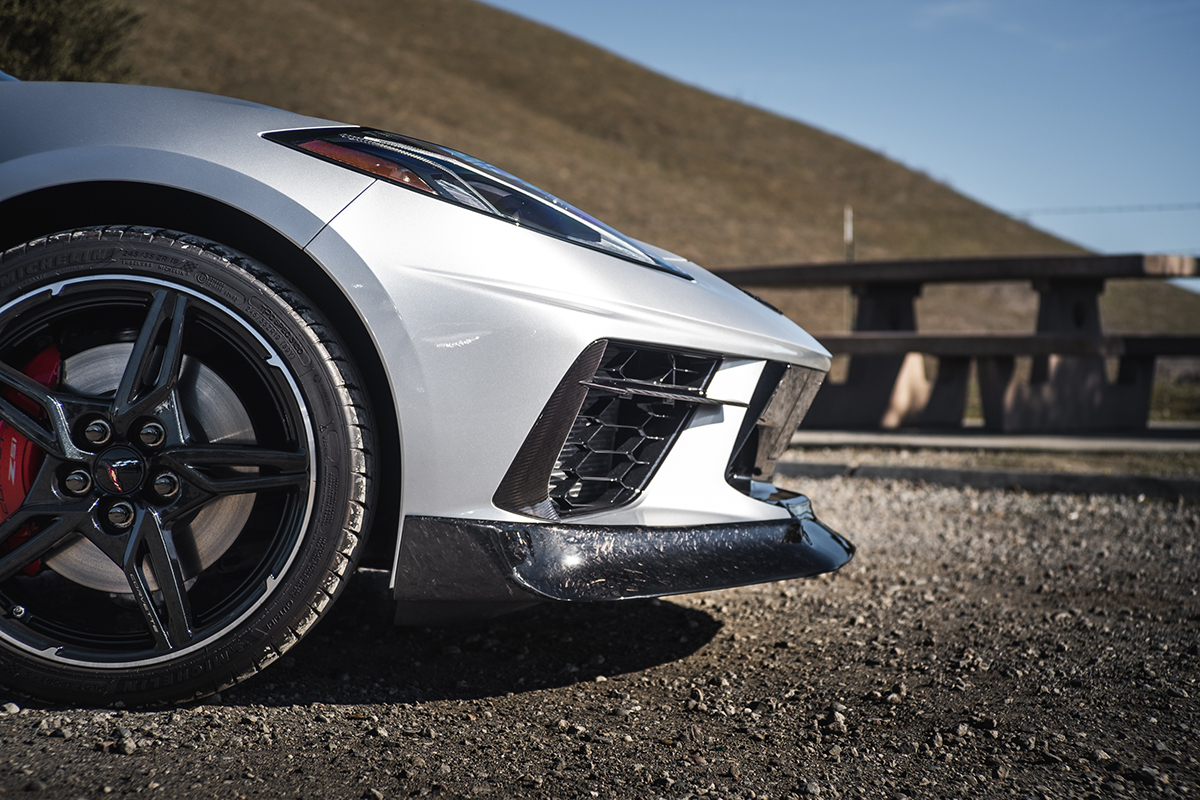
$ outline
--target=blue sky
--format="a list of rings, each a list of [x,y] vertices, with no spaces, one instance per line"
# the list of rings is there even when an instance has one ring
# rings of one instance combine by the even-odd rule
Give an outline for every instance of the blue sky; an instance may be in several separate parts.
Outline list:
[[[678,80],[806,122],[883,153],[1006,213],[1046,209],[1187,206],[1175,209],[1096,213],[1018,214],[1038,226],[1100,252],[1164,252],[1200,254],[1200,0],[953,0],[925,2],[894,0],[724,0],[607,0],[603,3],[554,0],[487,0],[490,4],[562,30]]]

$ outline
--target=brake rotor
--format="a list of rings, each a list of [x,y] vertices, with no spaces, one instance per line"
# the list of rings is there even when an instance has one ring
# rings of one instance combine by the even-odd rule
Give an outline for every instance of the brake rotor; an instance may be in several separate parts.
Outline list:
[[[208,443],[256,444],[251,420],[235,392],[212,370],[196,359],[184,355],[177,391],[192,437]],[[244,527],[253,508],[255,496],[249,494],[219,497],[207,504],[189,522],[173,525],[172,534],[184,579],[189,582],[214,563],[229,549]],[[85,395],[103,395],[115,392],[133,349],[133,343],[111,343],[80,352],[66,359],[62,364],[61,385],[63,389]],[[86,538],[78,537],[53,551],[45,560],[46,566],[74,582],[100,591],[122,595],[132,594],[123,571]],[[158,588],[148,561],[142,566],[151,590]]]

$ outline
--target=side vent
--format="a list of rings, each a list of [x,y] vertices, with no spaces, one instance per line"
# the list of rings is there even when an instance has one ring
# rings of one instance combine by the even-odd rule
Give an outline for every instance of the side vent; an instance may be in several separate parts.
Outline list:
[[[553,520],[560,518],[549,498],[548,477],[556,465],[556,458],[589,391],[584,383],[594,376],[605,353],[607,341],[599,340],[592,344],[578,357],[554,391],[502,481],[493,499],[497,507],[517,513]]]
[[[800,425],[827,373],[799,366],[768,362],[750,403],[727,470],[727,481],[743,493],[750,494],[752,481],[769,481],[778,459],[788,447],[792,435]]]
[[[493,498],[496,507],[550,521],[618,507],[632,502],[644,490],[699,404],[721,403],[704,394],[721,358],[629,343],[600,340],[592,345],[579,357],[550,398]]]

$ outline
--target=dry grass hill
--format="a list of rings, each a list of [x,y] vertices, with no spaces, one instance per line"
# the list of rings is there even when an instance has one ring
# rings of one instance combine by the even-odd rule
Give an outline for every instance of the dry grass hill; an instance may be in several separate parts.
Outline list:
[[[842,256],[841,225],[843,204],[855,206],[858,257],[869,258],[1078,252],[1079,248],[982,205],[921,174],[827,132],[686,86],[549,28],[470,0],[134,0],[145,16],[128,51],[135,81],[226,94],[321,116],[399,131],[460,148],[527,178],[625,231],[711,266],[835,260]],[[1026,287],[1009,286],[982,291],[931,288],[921,308],[922,327],[946,330],[1031,328],[1035,298]],[[1166,285],[1119,286],[1105,298],[1106,323],[1115,330],[1200,328],[1200,299]],[[838,330],[846,318],[843,292],[772,297],[813,330]]]

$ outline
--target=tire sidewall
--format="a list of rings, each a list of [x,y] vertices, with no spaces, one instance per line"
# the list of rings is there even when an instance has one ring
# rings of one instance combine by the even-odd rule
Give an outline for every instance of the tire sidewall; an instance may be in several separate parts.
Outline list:
[[[275,659],[304,633],[350,573],[361,539],[352,532],[352,463],[345,403],[340,401],[340,375],[330,367],[329,353],[300,314],[263,280],[264,276],[295,299],[300,294],[267,276],[250,273],[256,262],[212,243],[177,234],[125,229],[91,229],[44,238],[5,254],[0,266],[0,305],[60,281],[102,275],[161,279],[212,299],[219,306],[237,315],[268,341],[286,365],[308,415],[316,451],[314,492],[306,526],[290,566],[265,600],[233,629],[212,637],[211,643],[174,658],[142,667],[115,670],[74,666],[37,659],[0,638],[0,675],[5,683],[35,696],[103,704],[116,703],[136,704],[201,696],[218,691]],[[304,316],[315,317],[310,305]]]

